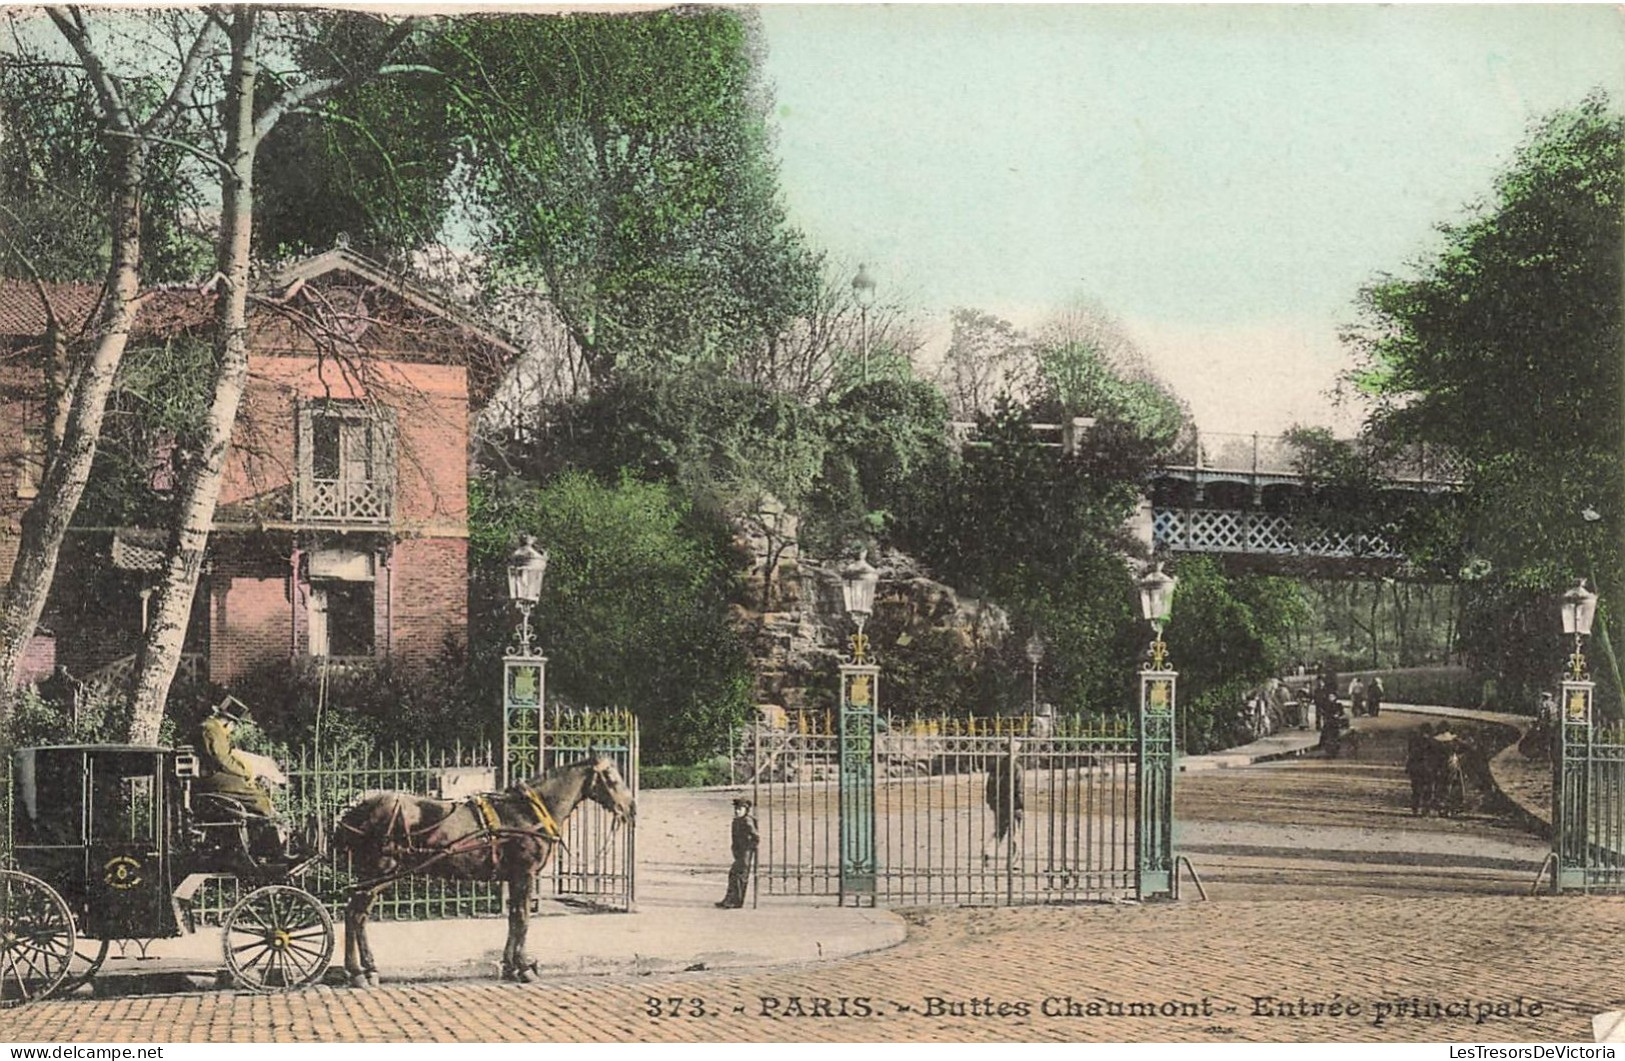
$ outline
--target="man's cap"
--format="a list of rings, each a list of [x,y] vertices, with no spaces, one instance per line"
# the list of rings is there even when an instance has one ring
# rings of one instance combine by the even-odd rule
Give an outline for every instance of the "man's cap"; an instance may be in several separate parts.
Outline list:
[[[744,807],[749,808],[753,805],[751,799],[744,797],[735,797],[732,802],[735,807],[743,806]]]

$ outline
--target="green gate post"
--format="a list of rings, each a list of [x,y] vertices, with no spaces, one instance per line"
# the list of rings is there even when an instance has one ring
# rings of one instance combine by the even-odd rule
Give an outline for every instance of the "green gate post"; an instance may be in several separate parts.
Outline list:
[[[504,656],[504,687],[501,772],[498,784],[503,787],[542,773],[543,714],[546,657],[516,654]]]
[[[1154,635],[1148,658],[1140,671],[1137,783],[1136,858],[1136,892],[1139,899],[1173,895],[1175,860],[1172,835],[1175,740],[1176,671],[1170,666],[1162,633],[1170,617],[1177,579],[1163,572],[1159,561],[1139,581],[1142,615],[1151,625]]]
[[[1590,773],[1593,754],[1593,704],[1594,684],[1590,679],[1584,654],[1584,641],[1590,632],[1597,599],[1582,580],[1563,596],[1562,612],[1564,635],[1573,637],[1573,647],[1561,685],[1561,701],[1558,728],[1558,753],[1554,763],[1553,804],[1553,892],[1569,889],[1589,890],[1591,871],[1590,806]]]
[[[1560,746],[1553,788],[1553,851],[1556,861],[1554,893],[1569,889],[1588,890],[1590,873],[1589,775],[1592,757],[1594,682],[1568,677],[1561,684]]]
[[[854,662],[840,664],[841,690],[838,737],[840,882],[838,903],[868,906],[876,905],[875,799],[877,710],[879,667],[865,661],[863,634],[854,636]]]
[[[1162,896],[1171,897],[1174,860],[1172,833],[1175,742],[1174,722],[1177,672],[1166,667],[1160,638],[1155,642],[1152,661],[1140,673],[1137,785],[1138,797],[1136,868],[1136,890],[1139,900]]]

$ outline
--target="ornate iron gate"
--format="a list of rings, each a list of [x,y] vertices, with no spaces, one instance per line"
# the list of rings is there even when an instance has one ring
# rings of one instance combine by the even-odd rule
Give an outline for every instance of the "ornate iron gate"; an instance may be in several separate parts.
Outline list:
[[[636,908],[635,826],[619,824],[609,812],[590,801],[578,808],[569,824],[565,843],[555,854],[553,872],[555,899],[602,909],[630,911]],[[636,794],[639,762],[637,718],[628,711],[561,711],[556,708],[547,710],[539,742],[543,773],[593,755],[612,757],[624,780]]]
[[[1052,734],[1030,734],[1026,718],[887,721],[874,738],[872,796],[875,901],[891,905],[1007,905],[1134,898],[1140,894],[1137,851],[1140,826],[1139,748],[1135,728],[1129,720],[1057,719]],[[762,841],[756,875],[757,895],[841,896],[842,884],[840,734],[829,716],[800,716],[785,728],[754,727],[751,744],[752,781]]]

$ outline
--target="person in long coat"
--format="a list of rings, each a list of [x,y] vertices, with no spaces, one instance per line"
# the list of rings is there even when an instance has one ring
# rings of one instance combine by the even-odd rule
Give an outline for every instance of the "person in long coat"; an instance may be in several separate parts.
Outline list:
[[[724,899],[715,904],[720,908],[741,908],[744,904],[750,876],[759,845],[759,834],[756,821],[752,813],[751,800],[741,797],[733,801],[734,816],[731,827],[731,845],[732,863],[729,874],[728,889]]]
[[[984,849],[983,862],[989,862],[999,844],[1007,842],[1012,854],[1018,846],[1018,835],[1022,824],[1024,811],[1023,776],[1021,765],[1007,757],[1001,755],[989,763],[984,795],[986,806],[993,812],[995,825],[994,834]]]
[[[232,742],[233,732],[246,716],[229,697],[213,707],[201,725],[199,749],[200,770],[196,785],[196,791],[226,796],[256,815],[269,818],[275,815],[275,809],[267,792],[255,781],[252,770],[236,751]]]

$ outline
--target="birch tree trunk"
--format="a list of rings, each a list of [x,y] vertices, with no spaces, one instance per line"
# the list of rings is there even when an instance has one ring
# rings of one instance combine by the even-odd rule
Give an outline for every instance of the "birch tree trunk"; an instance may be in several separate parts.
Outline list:
[[[221,227],[217,244],[217,281],[223,288],[217,304],[214,387],[199,454],[184,470],[176,523],[172,529],[164,573],[154,599],[131,690],[129,741],[138,744],[156,743],[169,691],[178,667],[220,490],[237,414],[248,378],[247,315],[253,199],[253,166],[257,142],[254,125],[257,70],[255,10],[246,7],[233,9],[229,28],[230,64],[225,89]]]
[[[112,139],[114,187],[110,206],[113,241],[106,296],[99,326],[100,338],[82,363],[66,414],[59,419],[61,436],[51,449],[37,497],[21,519],[19,549],[0,607],[0,731],[8,725],[15,710],[24,654],[44,609],[55,572],[63,540],[87,484],[95,458],[106,404],[139,309],[140,255],[140,193],[146,152],[140,140]]]
[[[368,62],[359,65],[350,77],[312,79],[285,89],[263,108],[257,108],[259,11],[248,6],[214,8],[212,17],[225,26],[230,52],[221,110],[225,147],[220,157],[221,225],[217,241],[217,281],[224,288],[217,305],[214,345],[215,377],[199,455],[183,472],[176,521],[172,529],[164,572],[155,597],[130,694],[130,742],[155,743],[181,654],[218,501],[237,417],[248,379],[247,316],[254,200],[253,171],[259,146],[284,115],[361,77],[427,69],[384,66],[383,62],[413,29],[415,19],[398,22]]]

